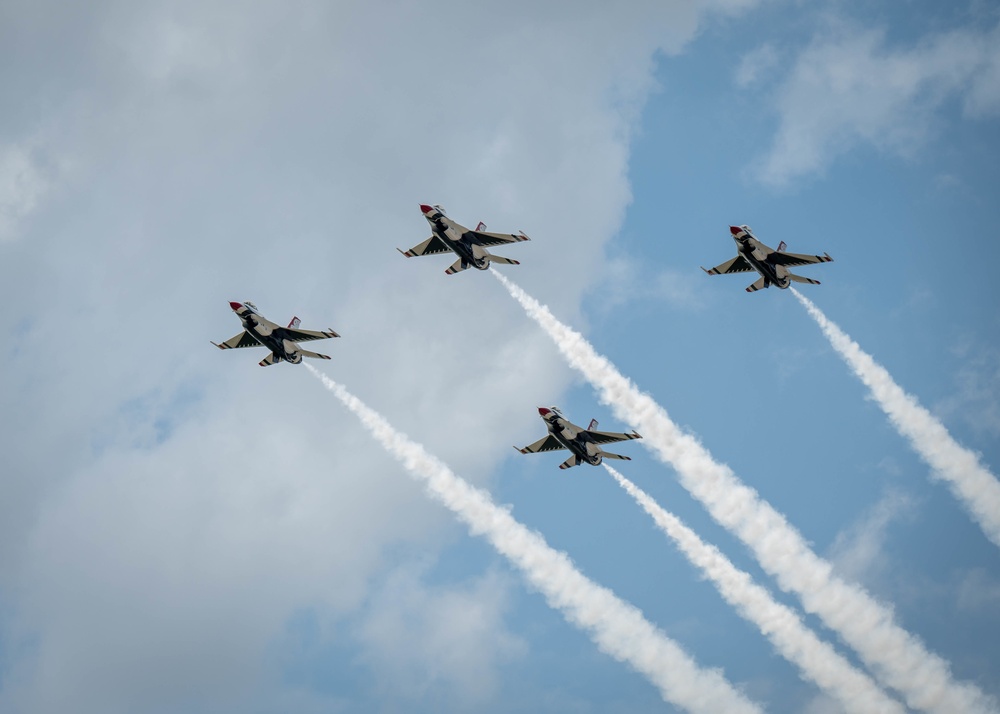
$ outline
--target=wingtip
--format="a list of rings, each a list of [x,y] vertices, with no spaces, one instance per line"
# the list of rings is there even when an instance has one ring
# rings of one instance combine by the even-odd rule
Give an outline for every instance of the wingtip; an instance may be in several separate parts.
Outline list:
[[[639,439],[643,438],[637,431],[633,431],[632,434],[634,439]]]
[[[409,251],[403,251],[401,248],[400,250],[397,246],[397,251],[401,253],[403,256],[408,258],[412,256]]]
[[[707,268],[706,270],[703,266],[699,266],[705,273],[711,275],[711,273]]]

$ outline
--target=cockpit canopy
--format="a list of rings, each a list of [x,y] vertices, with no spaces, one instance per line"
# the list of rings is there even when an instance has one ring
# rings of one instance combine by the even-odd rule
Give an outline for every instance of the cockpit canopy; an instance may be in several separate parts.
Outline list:
[[[439,204],[435,204],[434,203],[433,208],[437,209],[441,214],[447,216],[447,214],[444,208]]]
[[[752,230],[749,226],[744,224],[740,226],[746,233],[751,234],[753,233]]]
[[[255,304],[249,301],[244,301],[243,305],[248,308],[251,312],[255,314],[260,314]]]

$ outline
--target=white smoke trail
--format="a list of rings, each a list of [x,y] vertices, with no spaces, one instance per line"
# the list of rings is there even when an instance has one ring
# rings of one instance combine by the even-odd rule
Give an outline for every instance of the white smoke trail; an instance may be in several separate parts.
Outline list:
[[[703,503],[713,518],[740,538],[749,547],[765,571],[774,576],[782,589],[796,593],[807,611],[815,614],[853,648],[882,684],[900,692],[910,708],[941,714],[1000,711],[996,702],[970,683],[954,681],[947,661],[928,651],[920,640],[896,624],[891,610],[875,601],[866,591],[833,575],[831,565],[813,553],[800,533],[753,489],[742,483],[728,466],[715,462],[710,453],[692,436],[683,432],[648,394],[642,392],[578,333],[554,318],[550,311],[497,271],[490,271],[552,339],[565,358],[599,391],[601,401],[611,406],[617,417],[639,429],[645,438],[641,442],[660,459],[676,468],[681,485]]]
[[[905,714],[905,709],[897,702],[890,698],[865,674],[857,669],[830,645],[822,641],[806,626],[792,609],[774,600],[766,589],[755,583],[749,574],[738,569],[715,547],[704,542],[678,518],[661,507],[647,494],[613,468],[604,463],[607,470],[636,501],[666,535],[670,537],[692,564],[711,580],[725,600],[765,635],[781,655],[799,668],[804,678],[812,682],[841,704],[847,712]]]
[[[567,620],[587,631],[600,649],[620,661],[626,662],[656,685],[664,699],[687,711],[711,714],[718,712],[759,713],[760,709],[732,687],[719,671],[700,669],[679,646],[646,620],[638,609],[622,601],[609,590],[596,584],[579,572],[565,553],[552,549],[540,535],[516,521],[508,511],[496,506],[485,492],[470,485],[420,446],[397,431],[382,417],[337,383],[308,364],[310,371],[355,415],[385,449],[401,462],[410,474],[422,481],[430,495],[453,511],[467,525],[473,534],[485,536],[500,553],[507,557]]]
[[[792,292],[819,326],[833,347],[855,374],[869,389],[875,400],[901,435],[905,437],[917,453],[939,478],[947,482],[956,497],[972,515],[992,542],[1000,547],[1000,481],[980,463],[976,454],[963,447],[954,440],[942,424],[913,397],[896,384],[888,372],[820,311],[812,302],[793,288]]]

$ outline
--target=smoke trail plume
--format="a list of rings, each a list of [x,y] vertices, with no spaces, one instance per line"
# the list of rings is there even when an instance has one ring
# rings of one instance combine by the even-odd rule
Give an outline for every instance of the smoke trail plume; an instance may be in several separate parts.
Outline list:
[[[626,662],[656,685],[664,699],[688,711],[709,714],[717,712],[760,713],[759,708],[734,689],[718,671],[700,669],[679,646],[646,620],[638,609],[622,601],[609,590],[596,584],[579,572],[565,553],[552,549],[540,535],[516,521],[508,511],[496,506],[485,492],[472,486],[456,475],[445,465],[391,426],[386,420],[337,383],[308,364],[309,369],[362,423],[385,449],[401,462],[410,474],[423,482],[429,494],[454,512],[469,528],[472,534],[485,536],[498,551],[510,560],[545,597],[549,604],[560,611],[570,622],[587,631],[600,649],[620,661]]]
[[[604,463],[607,470],[677,546],[695,567],[711,580],[725,600],[765,635],[779,653],[798,668],[805,679],[812,682],[842,705],[845,711],[872,714],[905,714],[905,709],[897,702],[890,698],[869,678],[808,629],[793,610],[773,599],[766,589],[755,583],[749,574],[738,569],[715,547],[704,542],[678,518],[661,507],[647,494],[613,468]]]
[[[681,485],[702,502],[715,520],[735,534],[751,549],[761,566],[774,577],[782,589],[796,593],[807,611],[815,614],[853,648],[882,684],[899,691],[910,708],[941,714],[1000,711],[996,702],[970,683],[954,681],[947,661],[928,651],[920,640],[896,624],[891,610],[875,601],[865,590],[832,574],[832,566],[813,552],[799,532],[758,493],[740,481],[728,466],[715,462],[710,453],[692,436],[680,430],[661,406],[622,375],[577,332],[555,319],[551,312],[494,269],[492,273],[552,339],[569,364],[580,372],[598,391],[602,402],[610,405],[617,417],[639,429],[645,438],[641,441],[656,457],[676,468]]]
[[[854,373],[869,389],[876,402],[901,435],[905,437],[922,460],[929,465],[936,476],[947,482],[954,495],[972,515],[992,542],[1000,547],[1000,482],[980,462],[976,454],[963,447],[954,440],[942,424],[913,397],[896,384],[888,372],[820,311],[810,300],[793,288],[792,292],[819,326],[833,347]]]

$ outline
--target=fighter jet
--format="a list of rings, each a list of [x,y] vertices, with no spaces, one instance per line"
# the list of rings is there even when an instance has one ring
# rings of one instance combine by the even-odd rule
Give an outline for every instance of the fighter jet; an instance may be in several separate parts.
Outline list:
[[[330,356],[301,349],[298,342],[338,337],[337,333],[331,330],[323,331],[299,330],[300,319],[294,316],[287,327],[281,327],[260,315],[255,305],[248,301],[243,303],[229,302],[230,306],[240,319],[245,330],[221,344],[211,343],[221,349],[229,349],[264,346],[272,352],[260,362],[260,366],[267,366],[283,361],[295,364],[301,363],[303,357],[331,360]]]
[[[471,230],[447,217],[443,208],[438,205],[433,206],[421,205],[420,209],[431,226],[433,232],[432,236],[416,246],[406,251],[396,248],[406,257],[430,255],[452,252],[458,255],[458,259],[444,272],[450,275],[474,267],[480,270],[487,270],[492,262],[505,264],[518,265],[518,261],[491,254],[485,248],[502,244],[526,241],[531,239],[522,232],[515,234],[490,233],[485,231],[486,226],[481,221],[475,230]]]
[[[827,253],[821,256],[789,253],[784,252],[786,246],[783,240],[775,251],[757,240],[748,226],[729,226],[732,236],[737,245],[738,256],[709,270],[702,268],[709,275],[727,274],[756,271],[760,274],[761,278],[746,288],[746,292],[753,292],[774,285],[782,289],[788,288],[791,282],[814,284],[820,284],[819,281],[793,274],[787,270],[787,267],[833,261]]]
[[[597,466],[606,458],[631,461],[630,457],[603,451],[598,445],[627,440],[643,438],[634,431],[630,433],[619,433],[595,431],[598,424],[596,420],[592,420],[586,430],[568,421],[556,407],[546,408],[541,406],[538,410],[550,433],[536,442],[522,448],[513,447],[523,454],[544,452],[568,449],[573,455],[560,465],[559,469],[567,469],[585,462]]]

